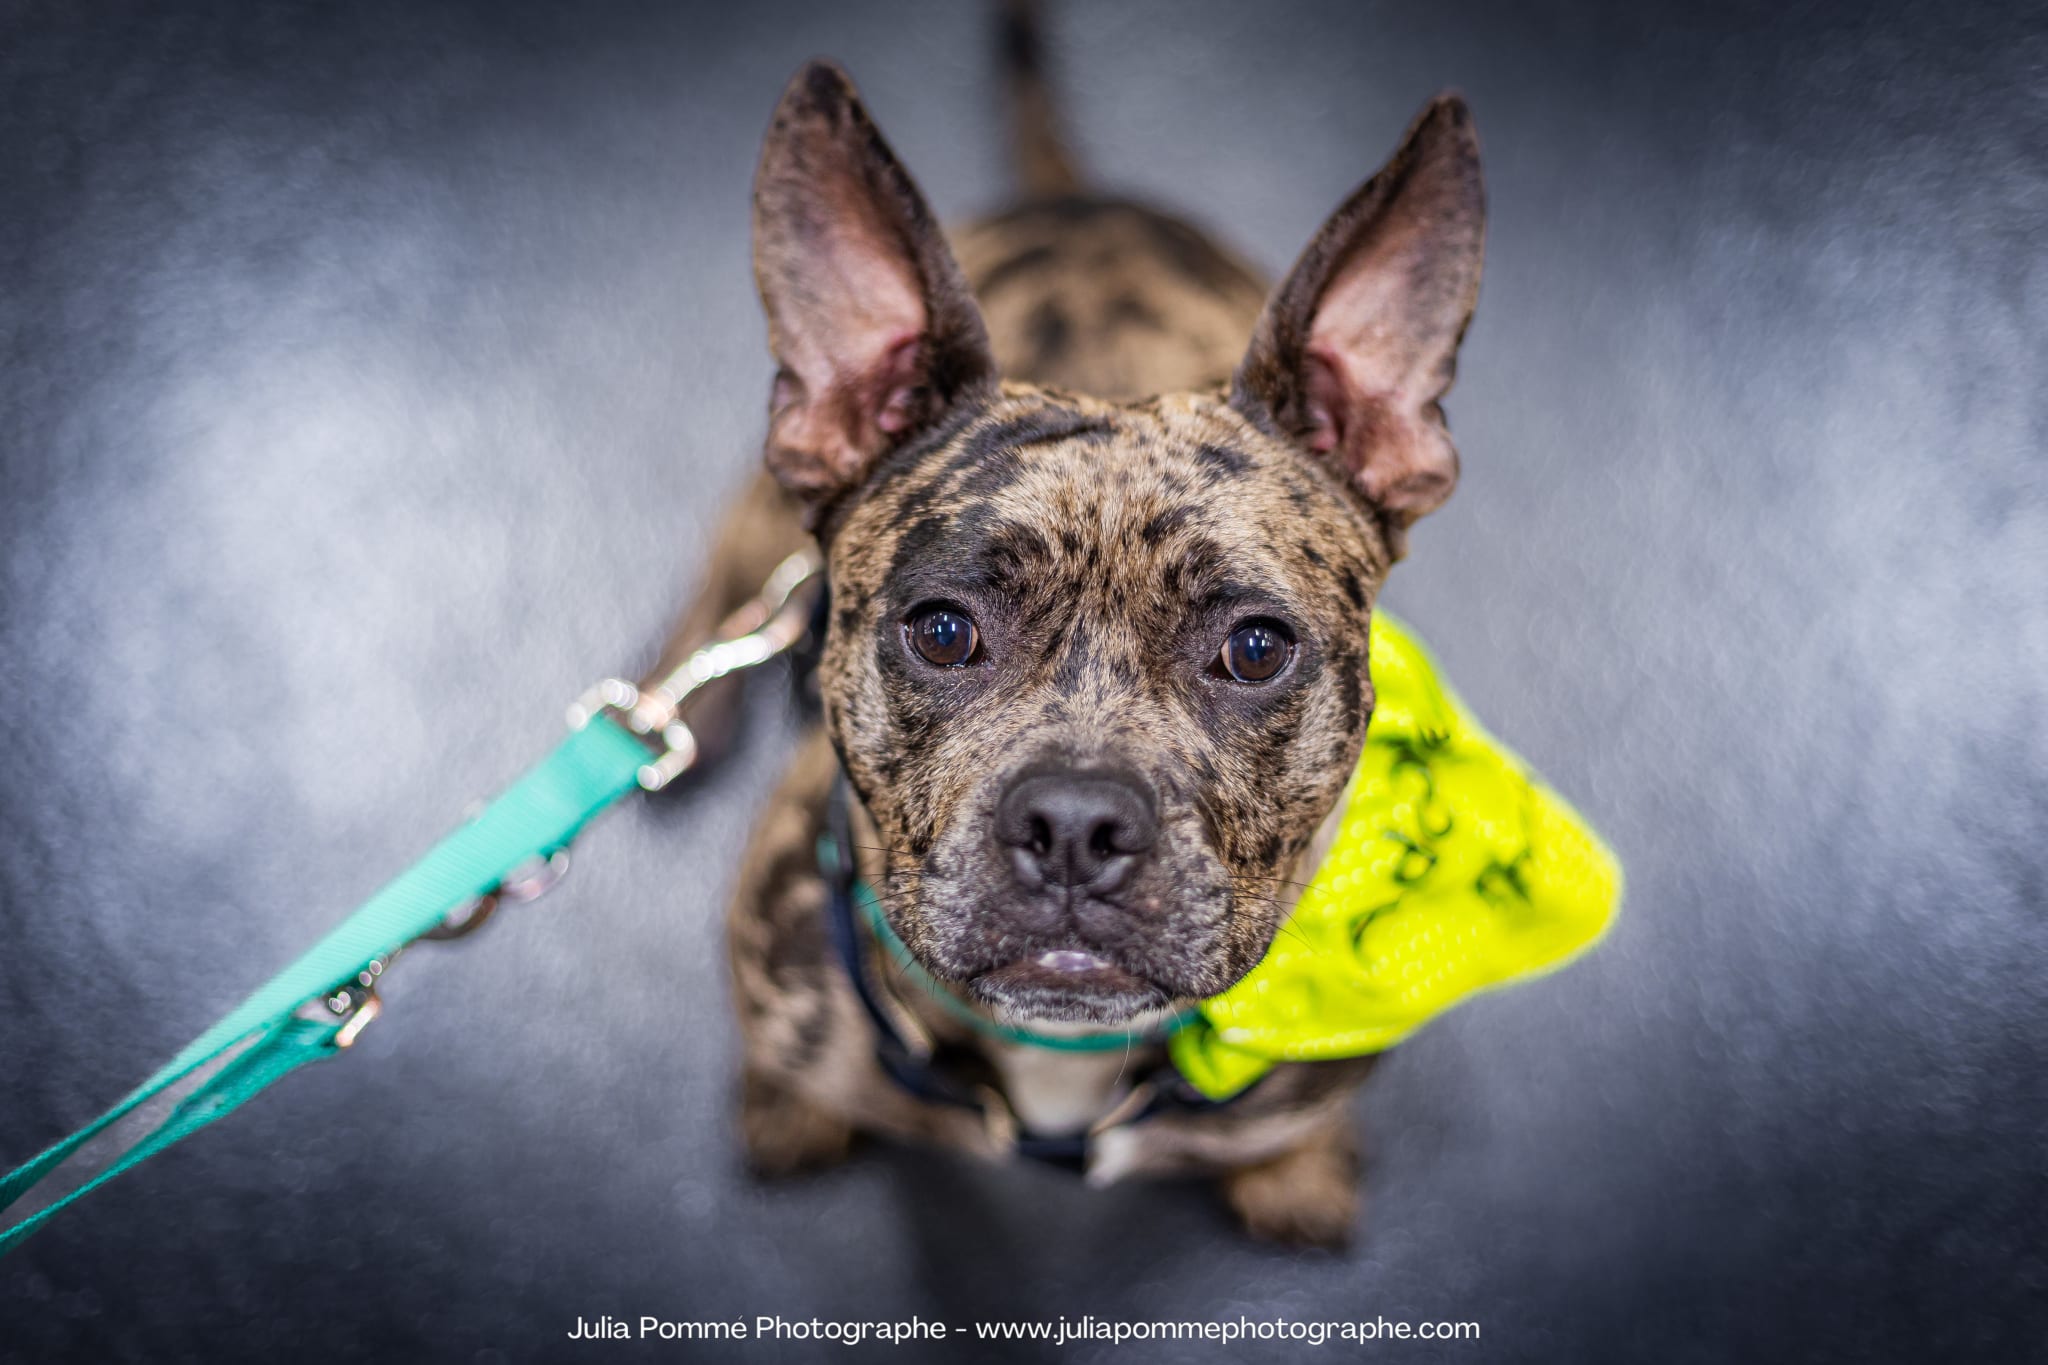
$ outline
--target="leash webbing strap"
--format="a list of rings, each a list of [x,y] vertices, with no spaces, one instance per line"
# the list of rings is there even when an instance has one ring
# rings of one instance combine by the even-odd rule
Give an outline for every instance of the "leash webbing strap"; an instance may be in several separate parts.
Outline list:
[[[334,1055],[341,1020],[301,1018],[297,1010],[334,992],[377,960],[439,925],[452,910],[498,886],[522,862],[560,850],[595,815],[639,785],[638,771],[650,760],[648,746],[601,714],[575,732],[473,820],[457,830],[186,1047],[110,1110],[0,1179],[0,1212],[12,1206],[97,1135],[140,1106],[247,1039],[255,1040],[177,1106],[157,1128],[131,1146],[91,1180],[68,1195],[0,1232],[0,1255],[11,1249],[60,1210],[152,1155],[223,1115],[306,1062]]]

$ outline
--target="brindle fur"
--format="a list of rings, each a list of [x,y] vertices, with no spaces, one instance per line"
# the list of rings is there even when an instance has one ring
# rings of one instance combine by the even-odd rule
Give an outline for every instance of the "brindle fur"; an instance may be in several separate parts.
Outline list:
[[[756,188],[757,266],[782,372],[771,417],[768,468],[723,529],[709,580],[663,659],[672,663],[813,529],[828,551],[833,608],[819,672],[824,711],[755,832],[729,918],[731,966],[745,1053],[740,1116],[749,1160],[768,1173],[837,1159],[857,1130],[1004,1154],[1007,1120],[914,1101],[879,1070],[866,1017],[828,945],[815,849],[835,771],[854,788],[860,861],[900,936],[935,975],[954,982],[1081,934],[1156,986],[1155,997],[1109,1002],[1097,1021],[1222,990],[1257,962],[1280,927],[1355,763],[1374,704],[1366,651],[1370,606],[1410,521],[1449,492],[1438,404],[1478,277],[1477,167],[1463,105],[1441,99],[1418,122],[1400,156],[1335,216],[1270,304],[1254,272],[1191,227],[1146,208],[1083,194],[1052,130],[1026,30],[1011,45],[1029,202],[959,233],[956,268],[922,203],[837,68],[815,63],[796,77],[777,111]],[[1197,1171],[1219,1174],[1227,1200],[1254,1234],[1329,1245],[1354,1225],[1357,1168],[1348,1101],[1371,1061],[1284,1065],[1232,1107],[1112,1129],[1097,1145],[1090,1180]],[[1047,759],[1135,771],[1158,797],[1159,848],[1124,895],[1051,914],[1014,888],[987,830],[1006,776]],[[1093,1119],[1102,1068],[987,1044],[946,1014],[870,944],[872,970],[895,981],[908,1022],[954,1050],[981,1051],[992,1087],[1073,1089],[1055,1107]],[[1285,684],[1249,689],[1207,671],[1233,621],[1281,616],[1301,642]],[[982,626],[985,656],[967,668],[933,670],[906,648],[900,622],[932,598],[965,605]],[[1369,305],[1378,330],[1344,331],[1322,317]],[[707,732],[730,723],[730,698],[714,695],[696,718]],[[861,278],[858,299],[830,302],[832,270]],[[1143,1048],[1120,1066],[1135,1075],[1160,1059]]]

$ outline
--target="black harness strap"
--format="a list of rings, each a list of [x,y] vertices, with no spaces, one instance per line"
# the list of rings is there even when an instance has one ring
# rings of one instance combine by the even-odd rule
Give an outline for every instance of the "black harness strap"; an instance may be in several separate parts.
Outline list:
[[[875,1030],[875,1053],[880,1066],[898,1085],[922,1100],[979,1110],[983,1107],[978,1097],[936,1069],[904,1040],[887,1011],[881,1006],[867,970],[855,916],[856,863],[851,837],[851,824],[847,785],[843,774],[835,778],[827,809],[827,840],[820,843],[819,858],[828,889],[827,910],[828,929],[837,954]]]

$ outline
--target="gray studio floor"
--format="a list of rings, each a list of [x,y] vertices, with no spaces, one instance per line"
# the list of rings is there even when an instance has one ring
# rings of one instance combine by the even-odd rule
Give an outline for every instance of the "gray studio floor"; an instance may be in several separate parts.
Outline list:
[[[2043,470],[2042,27],[1992,7],[1483,4],[1073,4],[1051,13],[1057,75],[1090,167],[1212,226],[1277,271],[1439,85],[1469,93],[1486,147],[1493,211],[1487,282],[1450,407],[1467,475],[1388,588],[1476,710],[1600,824],[1628,862],[1629,906],[1598,955],[1543,984],[1471,1004],[1390,1057],[1361,1102],[1373,1155],[1361,1242],[1342,1259],[1254,1248],[1196,1186],[1087,1191],[1059,1173],[873,1149],[844,1170],[769,1190],[741,1176],[728,1115],[733,1063],[717,925],[741,840],[790,734],[775,687],[760,690],[749,744],[717,781],[595,827],[565,888],[459,949],[413,955],[356,1055],[308,1074],[95,1199],[0,1265],[0,1361],[480,1361],[636,1356],[561,1340],[578,1316],[1476,1318],[1482,1342],[1381,1350],[1387,1358],[1514,1361],[2021,1360],[2043,1337],[2044,898],[2048,898],[2048,471]],[[0,6],[0,1165],[19,1159],[114,1098],[554,740],[563,704],[595,677],[646,663],[758,441],[770,372],[747,264],[747,186],[762,124],[787,73],[815,52],[845,59],[907,162],[949,216],[999,204],[1006,186],[981,6],[922,5],[584,6]],[[1073,1360],[1158,1359],[1165,1351],[1090,1346]]]

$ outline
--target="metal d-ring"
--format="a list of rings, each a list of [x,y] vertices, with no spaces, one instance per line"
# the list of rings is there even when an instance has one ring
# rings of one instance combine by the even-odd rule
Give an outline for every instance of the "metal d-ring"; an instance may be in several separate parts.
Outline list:
[[[460,939],[480,928],[499,908],[500,902],[497,892],[493,891],[473,899],[455,908],[440,922],[418,936],[421,941],[445,942]]]
[[[325,1008],[342,1022],[330,1041],[336,1049],[346,1049],[353,1045],[363,1030],[381,1014],[382,1002],[377,991],[377,984],[389,961],[388,955],[373,959],[350,980],[338,986],[324,997]]]
[[[508,872],[498,886],[482,895],[457,907],[436,926],[419,935],[420,940],[442,942],[464,938],[482,926],[505,902],[524,903],[538,899],[562,880],[571,865],[567,849],[558,849],[544,857],[537,855],[523,861]]]

